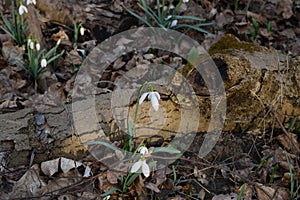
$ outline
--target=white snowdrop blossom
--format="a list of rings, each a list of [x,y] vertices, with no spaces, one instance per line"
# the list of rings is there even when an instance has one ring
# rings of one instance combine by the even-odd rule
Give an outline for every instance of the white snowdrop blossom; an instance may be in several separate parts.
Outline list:
[[[30,49],[32,49],[33,51],[34,47],[34,42],[30,40],[29,45]]]
[[[61,39],[59,39],[56,44],[58,47],[61,42]]]
[[[178,21],[179,20],[174,19],[176,20],[173,20],[170,26],[171,27],[173,27],[177,25]]]
[[[135,163],[134,164],[131,169],[131,173],[135,173],[136,172],[141,168],[142,168],[142,173],[143,173],[145,177],[149,177],[150,173],[150,169],[145,159],[141,159],[139,160]]]
[[[102,199],[105,200],[109,200],[110,199],[110,195],[106,196]]]
[[[47,66],[47,61],[44,57],[41,61],[41,67],[43,68]]]
[[[39,51],[40,49],[40,44],[38,43],[36,43],[36,50]]]
[[[145,146],[141,146],[138,150],[138,152],[143,155],[144,155],[148,154],[148,150]]]
[[[27,5],[32,4],[36,5],[36,0],[27,0],[26,3]]]
[[[151,102],[152,106],[155,111],[158,111],[159,107],[158,99],[159,100],[160,100],[160,96],[158,92],[145,92],[147,93],[143,93],[141,96],[139,100],[139,104],[140,104],[144,101],[147,96],[148,96],[148,98]]]
[[[183,0],[183,3],[188,3],[190,1],[188,0]]]
[[[165,19],[165,20],[169,20],[172,16],[173,15],[168,15]]]
[[[19,14],[22,15],[25,13],[28,13],[28,8],[27,10],[26,6],[22,5],[21,4],[18,10]]]
[[[28,39],[27,42],[28,45],[30,45],[31,41],[32,43],[31,39]]]
[[[135,173],[136,172],[141,168],[142,168],[142,173],[143,173],[145,177],[149,177],[150,173],[150,169],[148,164],[147,164],[145,159],[145,155],[148,154],[148,150],[145,146],[141,146],[138,150],[138,151],[141,155],[141,159],[140,159],[135,163],[133,165],[131,169],[131,173]]]
[[[80,30],[80,33],[83,37],[85,30],[85,28],[81,26],[79,32]]]

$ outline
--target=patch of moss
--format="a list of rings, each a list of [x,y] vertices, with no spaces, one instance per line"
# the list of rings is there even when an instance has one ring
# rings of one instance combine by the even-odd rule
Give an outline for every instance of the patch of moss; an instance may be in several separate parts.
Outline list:
[[[230,34],[226,34],[226,35],[222,37],[219,41],[212,45],[209,50],[209,54],[212,55],[218,53],[225,53],[229,51],[227,50],[242,50],[250,52],[259,51],[261,50],[261,47],[251,43],[240,41],[234,35]]]

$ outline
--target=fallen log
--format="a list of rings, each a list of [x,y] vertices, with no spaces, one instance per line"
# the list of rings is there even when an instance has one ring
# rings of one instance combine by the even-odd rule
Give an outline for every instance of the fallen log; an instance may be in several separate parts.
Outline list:
[[[300,116],[300,80],[299,57],[290,57],[269,49],[242,42],[230,35],[223,38],[210,49],[210,53],[220,72],[223,79],[226,92],[227,104],[227,111],[223,131],[237,133],[250,130],[265,130],[280,126],[274,122],[275,116],[271,113],[275,110],[283,125],[287,125],[296,116]],[[28,165],[32,162],[37,163],[61,156],[69,157],[75,159],[83,158],[87,153],[87,148],[81,143],[101,138],[119,140],[126,131],[116,119],[115,111],[116,106],[112,105],[112,93],[95,95],[95,105],[98,124],[101,128],[101,134],[86,130],[86,134],[81,133],[79,138],[74,128],[73,119],[74,106],[83,109],[84,105],[79,103],[72,106],[68,104],[38,112],[29,108],[10,113],[0,114],[0,151],[8,155],[6,158],[7,166]],[[152,118],[150,112],[139,112],[137,124],[138,133],[139,137],[148,137],[151,133],[151,129],[157,129],[159,125],[159,131],[155,130],[155,135],[160,135],[169,140],[177,133],[179,124],[185,120],[198,123],[197,132],[206,132],[210,123],[211,113],[211,102],[205,85],[195,70],[189,68],[189,73],[181,72],[193,85],[199,106],[200,117],[195,119],[193,116],[183,119],[181,113],[182,106],[172,99],[169,94],[162,94],[160,105],[164,113],[164,122],[162,123]],[[122,107],[130,107],[129,116],[134,116],[134,99]],[[140,110],[148,110],[152,107],[148,102],[141,105]],[[46,118],[44,123],[37,123],[40,114]],[[90,105],[85,105],[88,111]],[[87,120],[84,118],[75,120]]]

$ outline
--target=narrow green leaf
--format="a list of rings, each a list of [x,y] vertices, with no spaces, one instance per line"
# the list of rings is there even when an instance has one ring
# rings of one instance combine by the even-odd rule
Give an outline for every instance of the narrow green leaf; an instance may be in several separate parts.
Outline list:
[[[186,16],[174,15],[173,17],[176,19],[189,20],[202,21],[206,21],[206,19],[205,18],[201,18],[193,16]]]
[[[16,41],[16,37],[10,32],[2,26],[0,26],[1,29],[6,33],[14,40]]]
[[[212,34],[207,31],[203,29],[192,25],[184,24],[177,24],[175,28],[175,29],[180,28],[187,28],[195,30],[199,32],[205,33],[208,34]]]
[[[151,21],[148,19],[150,18],[155,21],[156,24],[159,25],[157,24],[162,24],[162,23],[154,11],[150,8],[149,9],[146,7],[144,7],[138,4],[141,9],[145,11],[146,15],[148,16],[147,21]]]
[[[129,179],[126,184],[127,186],[127,187],[131,185],[134,181],[140,174],[141,173],[133,173],[131,177]]]
[[[294,117],[291,122],[287,130],[289,133],[295,125],[296,121],[297,121],[297,117]]]
[[[103,198],[107,196],[110,195],[116,191],[123,192],[118,188],[114,187],[112,188],[108,191],[102,194],[101,195],[102,199]]]
[[[162,152],[173,154],[179,154],[182,152],[178,150],[173,147],[158,147],[153,149],[153,153]]]
[[[242,186],[238,196],[237,200],[242,200],[243,194],[246,188],[247,184],[245,182]]]
[[[273,183],[275,176],[279,168],[278,162],[274,167],[272,171],[272,173],[270,177],[270,183]]]
[[[98,140],[100,141],[96,141],[84,143],[86,145],[99,145],[97,144],[103,145],[115,151],[117,151],[120,149],[116,147],[111,144],[107,142],[103,141]]]
[[[143,22],[145,24],[150,27],[152,27],[151,23],[150,23],[146,20],[137,14],[127,8],[123,6],[124,9],[139,20]]]
[[[56,55],[48,60],[47,61],[48,65],[49,64],[55,60],[56,60],[63,55],[64,51],[64,49],[61,53]]]

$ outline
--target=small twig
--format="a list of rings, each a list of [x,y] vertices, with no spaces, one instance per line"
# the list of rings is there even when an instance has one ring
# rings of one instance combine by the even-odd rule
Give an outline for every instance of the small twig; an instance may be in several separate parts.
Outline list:
[[[199,182],[195,179],[193,179],[198,185],[208,193],[210,194],[212,193]]]
[[[286,129],[279,118],[276,111],[273,108],[269,107],[270,110],[272,114],[273,114],[281,129],[284,133],[289,139],[291,144],[295,147],[296,150],[299,154],[300,150],[299,147],[294,143],[291,137],[291,135]]]

